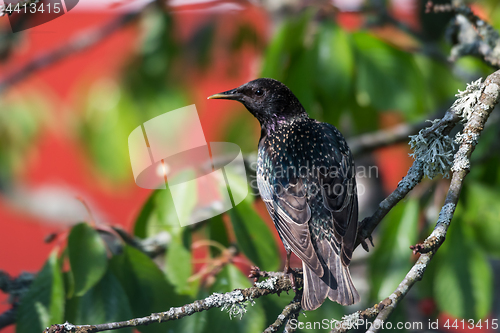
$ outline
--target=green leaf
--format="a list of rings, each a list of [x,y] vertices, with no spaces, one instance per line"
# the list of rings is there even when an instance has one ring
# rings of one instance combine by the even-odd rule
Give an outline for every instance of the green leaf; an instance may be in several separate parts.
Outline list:
[[[143,207],[136,221],[134,229],[134,234],[139,237],[146,238],[158,234],[159,232],[166,231],[170,232],[181,227],[179,218],[186,220],[192,214],[196,204],[196,195],[197,193],[196,184],[183,183],[178,185],[183,186],[181,191],[176,192],[176,203],[175,205],[169,188],[153,191]],[[194,171],[191,169],[186,169],[172,177],[168,182],[178,183],[182,183],[182,179],[190,180],[194,178]]]
[[[110,260],[110,267],[112,272],[118,279],[127,296],[134,317],[139,317],[146,316],[152,313],[166,311],[171,307],[184,305],[190,301],[188,298],[179,296],[175,291],[174,287],[168,283],[163,273],[147,255],[129,246],[125,246],[123,254],[115,256]],[[159,328],[166,330],[173,325],[168,324],[153,324],[146,327],[139,327],[140,332],[147,333],[158,332]]]
[[[152,200],[154,201],[154,207],[145,224],[144,231],[146,237],[152,236],[162,231],[168,231],[180,228],[180,224],[170,191],[168,188],[164,190],[156,190],[152,196]]]
[[[424,79],[424,83],[426,99],[429,110],[434,110],[450,103],[450,99],[455,95],[458,89],[463,89],[464,84],[462,80],[455,76],[453,72],[444,64],[427,56],[418,53],[414,55],[419,71],[422,75]]]
[[[69,299],[67,303],[66,320],[74,324],[80,325],[85,324],[97,324],[121,321],[127,320],[132,318],[132,313],[129,302],[124,290],[116,277],[108,270],[99,283],[82,296]],[[132,328],[126,328],[122,332],[132,332]]]
[[[252,306],[248,301],[246,307],[246,312],[241,319],[235,318],[230,319],[229,315],[226,311],[216,308],[208,311],[208,323],[205,332],[238,332],[245,333],[262,332],[265,327],[266,321],[266,314],[258,299]],[[217,276],[217,280],[211,288],[211,292],[223,293],[231,291],[238,288],[247,288],[252,286],[248,279],[237,267],[232,264],[227,264]]]
[[[174,211],[177,215],[179,221],[183,221],[189,223],[190,216],[191,216],[196,205],[197,199],[197,187],[196,182],[190,181],[196,178],[194,170],[190,169],[185,169],[176,174],[169,183],[175,183],[175,194]]]
[[[156,204],[156,197],[160,191],[158,190],[153,191],[144,204],[135,222],[134,227],[134,235],[141,238],[147,238],[147,225],[156,207],[155,202]]]
[[[457,318],[470,319],[483,319],[490,313],[493,293],[493,282],[491,269],[485,255],[473,241],[471,229],[456,215],[445,240],[435,258],[437,262],[434,288],[436,301],[440,310],[448,313]]]
[[[16,320],[16,332],[21,333],[40,333],[47,327],[53,324],[62,323],[64,318],[64,312],[65,296],[63,280],[57,255],[57,248],[51,254],[41,271],[38,274],[27,292],[21,299]]]
[[[229,211],[237,241],[239,247],[246,256],[255,264],[264,270],[274,271],[278,269],[280,262],[280,257],[275,239],[269,228],[254,209],[248,200],[245,200]]]
[[[294,63],[294,58],[300,54],[304,46],[304,41],[309,24],[314,14],[315,10],[308,10],[298,17],[291,17],[284,22],[269,44],[264,57],[263,64],[263,68],[261,73],[261,77],[271,77],[283,81],[291,64]]]
[[[317,70],[314,76],[314,85],[313,89],[317,99],[321,106],[322,112],[322,120],[333,124],[337,124],[342,114],[352,102],[354,71],[354,56],[349,34],[330,21],[324,21],[319,25],[316,39],[317,61]]]
[[[180,320],[174,321],[178,325],[175,325],[175,330],[171,329],[167,332],[184,333],[200,333],[205,331],[208,324],[208,311],[201,311],[203,312],[196,313],[190,316],[185,317]],[[205,294],[200,294],[195,298],[202,299],[208,296],[205,291]]]
[[[354,68],[354,56],[348,33],[328,20],[320,25],[317,37],[318,47],[318,79],[318,89],[321,89],[324,94],[332,95],[336,99],[345,99],[349,92],[353,80]]]
[[[107,266],[107,257],[105,245],[98,232],[85,223],[81,223],[73,227],[68,238],[68,252],[70,264],[74,279],[74,289],[76,296],[80,296],[84,294],[98,282],[106,272]]]
[[[190,246],[192,241],[184,242],[183,235],[188,234],[190,237],[190,231],[185,228],[181,228],[171,234],[172,238],[169,244],[165,258],[166,260],[165,273],[168,279],[176,288],[177,293],[182,294],[190,295],[194,297],[197,294],[199,281],[188,282],[189,277],[191,276],[193,271],[192,266],[192,259]]]
[[[412,252],[409,248],[409,246],[416,243],[418,234],[417,225],[419,212],[418,209],[419,205],[417,199],[409,199],[408,201],[398,204],[387,216],[384,221],[380,239],[374,253],[370,258],[370,281],[372,282],[371,295],[372,300],[378,301],[386,297],[394,291],[412,266],[411,256]]]
[[[463,217],[473,228],[476,238],[476,243],[490,254],[500,257],[500,218],[500,207],[498,203],[500,200],[500,192],[498,189],[475,182],[469,182],[466,191],[466,209],[463,210]]]
[[[222,214],[210,219],[207,225],[208,235],[209,239],[218,243],[227,248],[230,246],[228,233],[223,218]],[[212,256],[215,257],[221,254],[221,251],[217,248],[211,245],[210,249]]]
[[[403,112],[410,119],[415,119],[426,110],[425,97],[425,83],[412,55],[397,49],[365,32],[357,32],[352,35],[356,53],[356,98],[361,107],[372,105],[379,110],[397,110]]]

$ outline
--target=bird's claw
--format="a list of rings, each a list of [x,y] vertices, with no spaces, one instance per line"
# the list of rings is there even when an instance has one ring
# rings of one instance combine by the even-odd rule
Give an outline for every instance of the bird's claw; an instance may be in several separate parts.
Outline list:
[[[255,266],[251,266],[250,268],[250,272],[248,276],[249,278],[253,278],[254,283],[258,281],[260,277],[264,277],[266,272],[261,271],[259,267]]]
[[[366,252],[369,252],[369,247],[366,241],[367,238],[369,240],[372,247],[374,247],[373,240],[372,236],[371,235],[369,236],[365,239],[361,239],[361,241],[360,242],[363,248]]]
[[[289,278],[291,283],[292,289],[295,292],[297,292],[297,288],[296,284],[295,275],[296,271],[289,267],[285,267],[284,274],[284,275],[288,275]]]

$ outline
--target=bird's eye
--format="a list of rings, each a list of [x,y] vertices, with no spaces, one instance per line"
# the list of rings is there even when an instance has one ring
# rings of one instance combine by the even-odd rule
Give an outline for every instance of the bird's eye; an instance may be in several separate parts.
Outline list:
[[[264,91],[260,89],[259,89],[255,91],[255,95],[260,96],[262,96],[264,93]]]

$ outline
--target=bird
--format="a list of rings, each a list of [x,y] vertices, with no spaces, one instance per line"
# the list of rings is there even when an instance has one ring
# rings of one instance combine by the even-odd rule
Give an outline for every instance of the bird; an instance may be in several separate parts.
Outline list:
[[[350,305],[358,302],[360,298],[351,278],[349,267],[356,241],[358,225],[358,199],[356,190],[355,167],[352,154],[343,136],[335,126],[310,118],[300,101],[286,85],[277,80],[269,78],[258,78],[231,90],[209,96],[208,99],[222,99],[239,101],[261,124],[261,134],[258,146],[258,155],[256,175],[259,192],[273,221],[286,251],[284,273],[293,275],[293,271],[290,267],[290,256],[292,252],[302,260],[303,284],[301,307],[307,311],[315,310],[322,305],[326,298],[343,305]]]

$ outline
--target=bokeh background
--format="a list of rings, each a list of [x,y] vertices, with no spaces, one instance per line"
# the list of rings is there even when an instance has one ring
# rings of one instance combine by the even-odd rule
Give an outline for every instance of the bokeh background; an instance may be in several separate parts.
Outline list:
[[[211,94],[231,89],[257,77],[271,77],[286,83],[298,97],[312,117],[337,125],[350,143],[364,134],[417,123],[440,116],[453,102],[458,89],[465,90],[466,83],[494,72],[479,59],[467,56],[453,63],[446,61],[454,38],[448,28],[452,14],[424,14],[425,0],[307,1],[292,0],[232,1],[173,0],[166,2],[81,0],[75,8],[53,21],[13,34],[7,17],[0,17],[0,269],[14,277],[24,272],[37,273],[44,267],[59,270],[46,282],[53,295],[41,301],[51,311],[44,316],[33,306],[18,307],[21,317],[30,322],[16,325],[19,332],[39,332],[54,319],[80,324],[117,320],[169,309],[209,294],[251,285],[245,277],[252,263],[269,270],[282,270],[284,251],[260,198],[251,195],[240,208],[192,228],[176,229],[167,190],[161,193],[139,188],[133,181],[126,138],[135,127],[162,113],[196,103],[206,140],[238,143],[250,164],[254,159],[260,131],[258,123],[239,103],[205,100]],[[448,236],[425,275],[399,307],[390,320],[413,322],[439,319],[441,331],[494,331],[491,327],[464,329],[443,326],[448,319],[500,319],[500,261],[499,116],[493,115],[473,156],[472,167]],[[450,182],[449,179],[426,179],[390,213],[375,232],[375,247],[368,254],[358,247],[351,270],[362,297],[361,304],[343,308],[328,301],[318,310],[299,317],[303,321],[337,318],[380,301],[393,291],[416,259],[408,248],[430,234]],[[293,293],[256,300],[240,321],[217,309],[172,324],[148,326],[140,331],[166,331],[207,332],[218,331],[259,332],[269,325],[292,298]],[[377,175],[358,180],[367,188],[361,199],[361,218],[370,215],[379,201],[395,188],[413,161],[406,141],[356,155],[357,166],[377,166]],[[81,265],[98,276],[92,284],[75,287],[81,294],[71,292],[76,266],[67,264],[68,237],[85,239],[95,230],[108,240],[102,272],[84,259]],[[110,226],[120,226],[138,240],[167,234],[167,253],[154,258],[161,271],[150,265],[153,261],[118,241]],[[471,2],[474,12],[500,30],[500,5],[496,0]],[[0,314],[20,301],[0,292]],[[110,287],[127,284],[133,274],[137,279],[135,287]],[[77,48],[90,38],[97,39],[90,46]],[[110,249],[115,236],[118,249]],[[13,324],[2,331],[15,332]],[[55,49],[62,55],[54,61]],[[131,12],[128,24],[122,21]],[[252,240],[242,245],[241,238]],[[292,265],[301,265],[295,257]]]

